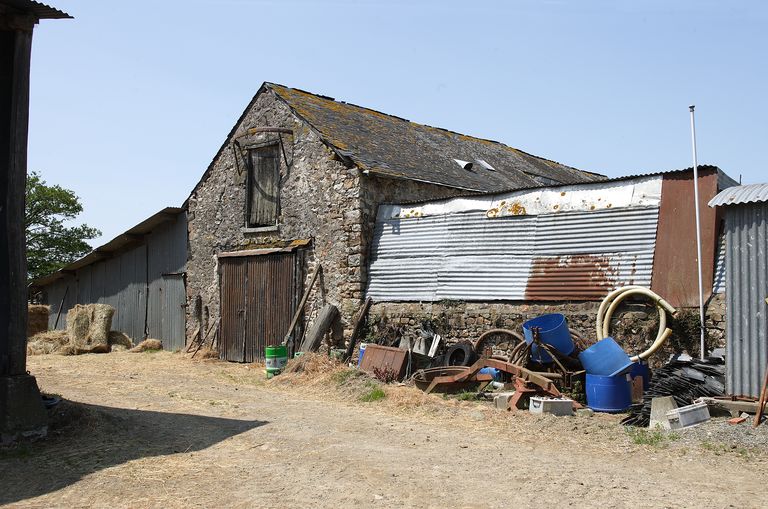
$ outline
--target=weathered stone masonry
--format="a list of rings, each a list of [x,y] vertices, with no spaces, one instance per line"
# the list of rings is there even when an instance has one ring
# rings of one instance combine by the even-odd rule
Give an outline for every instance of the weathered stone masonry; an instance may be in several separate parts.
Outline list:
[[[374,341],[386,337],[396,336],[414,340],[425,326],[441,334],[447,343],[476,340],[482,333],[495,328],[510,329],[522,334],[521,325],[527,320],[543,314],[558,313],[565,315],[578,346],[584,347],[596,342],[595,322],[599,301],[567,302],[495,302],[489,303],[454,301],[442,301],[433,303],[418,303],[386,302],[375,304],[371,310],[366,340]],[[615,313],[611,331],[626,350],[632,354],[639,353],[651,345],[658,329],[655,307],[628,299]],[[698,354],[699,333],[698,328],[698,309],[682,309],[681,319],[670,323],[674,333],[661,352],[652,357],[652,364],[663,364],[669,355],[686,350],[691,354]],[[706,309],[709,348],[724,346],[724,320],[725,312],[723,294],[713,296]],[[503,354],[515,345],[493,345],[496,354]]]
[[[341,310],[343,326],[349,331],[351,321],[363,299],[367,278],[366,270],[377,207],[379,203],[438,199],[456,195],[460,192],[447,187],[367,175],[351,164],[343,162],[325,145],[316,131],[299,117],[271,89],[264,89],[254,100],[232,132],[243,147],[253,147],[281,141],[286,155],[280,159],[280,210],[277,228],[244,229],[246,200],[246,175],[242,161],[236,161],[230,138],[188,200],[189,250],[187,268],[187,341],[209,328],[219,318],[219,285],[217,255],[222,252],[252,248],[280,246],[298,239],[311,239],[311,244],[302,252],[305,287],[318,262],[323,265],[323,274],[310,295],[305,315],[308,322],[325,302],[334,304]],[[292,134],[268,132],[243,136],[251,127],[276,127],[292,129]]]

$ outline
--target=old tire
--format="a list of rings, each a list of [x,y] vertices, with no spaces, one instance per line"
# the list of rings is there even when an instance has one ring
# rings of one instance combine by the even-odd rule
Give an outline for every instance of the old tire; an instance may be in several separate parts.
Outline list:
[[[447,351],[444,358],[445,360],[445,365],[452,366],[469,366],[473,364],[476,359],[476,355],[473,346],[468,343],[459,343],[450,347]]]

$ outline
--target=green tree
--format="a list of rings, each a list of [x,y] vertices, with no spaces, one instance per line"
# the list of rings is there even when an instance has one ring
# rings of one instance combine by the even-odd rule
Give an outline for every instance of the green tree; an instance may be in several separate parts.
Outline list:
[[[57,185],[49,186],[36,171],[27,175],[26,188],[26,201],[25,218],[28,277],[30,281],[53,272],[89,252],[91,248],[86,241],[102,235],[100,231],[85,224],[74,226],[67,226],[83,209],[78,196],[72,191]]]

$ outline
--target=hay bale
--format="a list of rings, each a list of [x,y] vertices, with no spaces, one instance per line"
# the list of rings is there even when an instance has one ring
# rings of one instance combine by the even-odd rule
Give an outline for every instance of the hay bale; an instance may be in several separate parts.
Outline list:
[[[134,345],[132,340],[129,336],[122,332],[112,330],[109,334],[109,344],[111,348],[111,351],[124,351],[133,347]]]
[[[73,345],[86,344],[88,331],[90,324],[90,315],[88,311],[87,306],[83,305],[77,304],[68,311],[66,317],[66,330],[71,342]]]
[[[70,337],[70,344],[80,353],[105,353],[110,351],[109,334],[115,309],[111,306],[104,304],[89,304],[87,305],[75,305],[67,314],[67,332]]]
[[[129,350],[129,352],[134,353],[138,353],[146,351],[154,351],[163,349],[162,342],[157,339],[146,339],[138,344],[134,347]]]
[[[39,333],[29,338],[27,344],[27,355],[39,355],[57,353],[63,353],[69,345],[69,336],[65,331],[57,330],[52,331],[47,331]]]
[[[49,312],[49,306],[45,305],[36,305],[28,304],[28,311],[27,334],[28,339],[37,334],[48,330]]]

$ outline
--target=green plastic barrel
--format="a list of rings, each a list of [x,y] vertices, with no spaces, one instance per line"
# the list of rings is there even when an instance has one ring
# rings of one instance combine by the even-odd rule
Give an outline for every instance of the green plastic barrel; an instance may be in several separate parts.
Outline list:
[[[280,374],[287,362],[287,348],[283,345],[276,346],[267,346],[265,350],[266,364],[266,374],[267,378],[271,378],[276,375]]]

